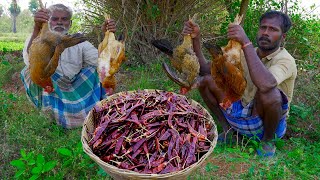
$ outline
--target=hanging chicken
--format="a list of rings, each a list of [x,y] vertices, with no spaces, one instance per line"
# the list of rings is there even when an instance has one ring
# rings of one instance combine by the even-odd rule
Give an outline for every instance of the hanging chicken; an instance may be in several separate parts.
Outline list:
[[[50,93],[54,91],[52,82],[51,77],[55,71],[58,65],[59,58],[62,52],[67,48],[75,45],[86,40],[82,35],[78,34],[72,35],[64,35],[60,33],[50,31],[49,26],[48,28],[48,23],[43,23],[41,30],[37,37],[33,40],[31,45],[29,49],[30,75],[31,80],[36,84],[42,87],[46,92]],[[40,8],[44,8],[43,3],[39,0]]]
[[[211,67],[211,74],[215,80],[216,83],[219,88],[223,89],[225,93],[225,97],[220,105],[222,107],[225,109],[231,106],[232,103],[240,99],[242,96],[246,87],[246,81],[244,75],[243,68],[240,60],[241,48],[241,44],[234,40],[229,40],[228,44],[220,49],[213,45],[208,44],[204,44],[204,45],[212,56],[213,57]],[[237,15],[233,23],[239,25],[242,20],[242,16]]]
[[[116,83],[115,74],[119,69],[122,63],[122,62],[126,60],[125,53],[125,45],[124,40],[119,40],[121,41],[116,40],[115,37],[114,33],[108,30],[105,32],[105,36],[103,40],[99,45],[98,50],[99,55],[98,58],[98,68],[97,68],[99,76],[100,81],[105,89],[107,94],[110,95],[112,94],[116,86]],[[106,19],[110,19],[110,15],[106,15],[105,17]]]
[[[167,64],[163,63],[164,69],[170,79],[177,83],[181,87],[180,92],[182,94],[186,94],[190,89],[193,84],[194,84],[199,73],[200,67],[197,56],[195,54],[192,43],[192,39],[190,35],[186,35],[184,38],[183,43],[175,48],[174,49],[169,41],[165,39],[156,40],[152,41],[152,44],[161,51],[169,56],[171,64],[174,69],[175,70],[171,70]],[[194,22],[196,18],[195,14],[190,20],[190,21]]]

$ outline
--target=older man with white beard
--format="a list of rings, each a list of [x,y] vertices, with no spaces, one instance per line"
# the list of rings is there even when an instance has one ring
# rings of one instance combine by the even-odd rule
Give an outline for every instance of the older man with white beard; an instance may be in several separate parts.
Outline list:
[[[43,23],[48,22],[51,31],[63,34],[67,34],[72,24],[72,10],[68,7],[62,4],[55,4],[46,9],[41,9],[36,12],[34,16],[34,29],[31,37],[26,40],[24,49],[23,50],[23,56],[26,66],[21,72],[21,77],[28,97],[35,106],[50,115],[56,120],[56,122],[66,128],[72,128],[81,126],[87,114],[96,103],[105,97],[105,91],[102,87],[98,77],[96,69],[97,65],[98,51],[90,42],[86,41],[65,49],[62,53],[59,60],[59,64],[55,72],[51,77],[55,91],[51,93],[46,92],[40,87],[34,83],[30,78],[28,52],[33,40],[37,37],[40,32]],[[111,19],[104,21],[101,28],[104,33],[107,30],[114,32],[116,31],[115,22]]]

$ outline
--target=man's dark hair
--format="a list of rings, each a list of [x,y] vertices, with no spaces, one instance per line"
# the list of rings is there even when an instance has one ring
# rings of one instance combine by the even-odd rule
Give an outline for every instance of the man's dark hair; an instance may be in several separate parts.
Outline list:
[[[285,33],[289,30],[292,24],[291,25],[291,21],[289,17],[289,16],[279,11],[278,11],[270,10],[272,11],[268,11],[261,16],[259,21],[260,25],[262,20],[267,18],[268,19],[269,19],[276,17],[280,19],[278,20],[282,20],[282,23],[280,25],[282,32]]]

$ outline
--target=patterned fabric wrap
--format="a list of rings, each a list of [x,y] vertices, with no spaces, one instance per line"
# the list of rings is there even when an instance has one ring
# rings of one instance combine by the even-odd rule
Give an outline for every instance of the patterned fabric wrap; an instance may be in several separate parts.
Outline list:
[[[54,91],[53,93],[44,92],[42,88],[35,84],[31,81],[30,76],[29,68],[25,67],[21,72],[21,78],[23,83],[26,90],[27,95],[30,101],[38,108],[52,116],[56,120],[57,124],[59,124],[66,128],[73,128],[81,126],[87,115],[87,114],[97,102],[105,98],[105,91],[102,87],[100,82],[96,71],[94,67],[89,66],[82,69],[73,79],[69,79],[57,73],[54,73],[51,78],[53,83]]]
[[[262,119],[258,116],[252,116],[252,111],[254,102],[252,101],[245,107],[242,106],[241,100],[234,102],[226,111],[222,108],[220,108],[222,111],[225,117],[232,128],[241,134],[246,136],[249,137],[257,138],[261,140],[263,136],[264,130],[263,123]],[[281,92],[282,100],[282,107],[283,113],[278,125],[277,129],[275,134],[277,138],[282,138],[285,134],[287,125],[286,120],[288,109],[288,101],[286,96],[280,89],[279,91]]]

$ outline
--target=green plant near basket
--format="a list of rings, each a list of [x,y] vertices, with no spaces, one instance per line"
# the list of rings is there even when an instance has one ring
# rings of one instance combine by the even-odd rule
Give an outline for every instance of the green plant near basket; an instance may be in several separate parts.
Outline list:
[[[82,146],[81,142],[79,142],[74,149],[71,150],[67,148],[63,147],[57,149],[57,153],[58,153],[60,157],[59,159],[59,163],[61,166],[61,168],[67,168],[76,164],[77,167],[72,168],[75,169],[82,169],[88,167],[94,168],[97,166],[91,159],[88,155],[83,152]],[[105,173],[101,173],[101,170],[97,170],[97,174],[98,174],[102,176],[107,176],[107,174]],[[77,163],[74,162],[76,161]]]
[[[110,179],[110,176],[104,172],[102,168],[97,168],[95,163],[91,160],[89,156],[83,152],[82,145],[80,141],[75,148],[71,149],[65,148],[66,147],[61,147],[57,149],[57,160],[46,161],[47,157],[41,154],[37,155],[33,152],[26,153],[25,149],[20,149],[21,158],[17,159],[10,162],[11,165],[17,168],[17,170],[15,174],[15,178],[20,179],[41,179],[51,177],[55,179],[61,179],[66,175],[62,171],[56,174],[53,172],[55,171],[72,167],[75,169],[79,169],[87,167],[91,167],[93,169],[97,169],[97,174],[106,178],[106,179]],[[76,164],[77,167],[73,167]],[[74,162],[77,161],[77,163]]]
[[[14,160],[10,162],[11,165],[16,167],[18,170],[15,174],[15,178],[29,178],[30,180],[35,179],[37,179],[41,177],[45,177],[45,174],[50,171],[57,165],[57,161],[55,160],[46,161],[43,155],[41,154],[36,155],[32,152],[26,153],[27,152],[23,149],[20,150],[21,158]]]

